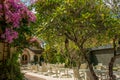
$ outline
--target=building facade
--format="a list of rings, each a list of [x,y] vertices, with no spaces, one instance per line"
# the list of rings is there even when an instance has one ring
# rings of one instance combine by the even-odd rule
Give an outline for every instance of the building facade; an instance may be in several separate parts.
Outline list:
[[[33,49],[29,48],[25,48],[23,51],[23,52],[20,56],[20,63],[24,65],[30,63],[40,63],[41,61],[41,57],[43,50],[44,49],[35,49],[31,48]]]
[[[89,54],[96,57],[96,59],[95,59],[97,63],[101,63],[105,65],[108,65],[111,59],[114,55],[114,50],[110,44],[109,46],[101,47],[92,49],[91,53]],[[115,64],[120,64],[120,58],[117,58],[115,62]],[[117,49],[117,54],[120,54],[120,48]]]

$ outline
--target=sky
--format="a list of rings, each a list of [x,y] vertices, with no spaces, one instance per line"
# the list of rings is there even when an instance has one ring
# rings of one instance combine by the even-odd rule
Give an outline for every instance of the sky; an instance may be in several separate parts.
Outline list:
[[[26,3],[24,4],[28,6],[34,3],[34,2],[38,0],[19,0],[22,1],[24,3]]]
[[[28,6],[35,2],[36,1],[38,0],[19,0],[22,1],[24,3],[25,3],[26,6]],[[35,15],[36,13],[36,12],[34,8],[33,7],[32,11]]]

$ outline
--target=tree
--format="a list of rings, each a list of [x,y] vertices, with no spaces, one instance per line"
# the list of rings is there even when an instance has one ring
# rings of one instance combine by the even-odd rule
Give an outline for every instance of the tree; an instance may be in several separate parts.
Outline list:
[[[119,30],[119,26],[120,22],[119,24],[120,16],[119,12],[120,14],[120,8],[119,10],[120,6],[119,4],[120,2],[119,0],[112,0],[108,1],[110,0],[105,0],[105,3],[111,8],[111,12],[114,16],[113,15],[114,19],[117,19],[117,21],[113,23],[117,24],[114,26],[115,27],[113,32],[112,33],[112,34],[110,33],[112,32],[109,32],[111,35],[107,35],[110,36],[112,36],[113,42],[114,55],[113,56],[110,61],[109,66],[109,72],[110,80],[114,80],[115,78],[113,74],[113,66],[116,59],[120,57],[120,54],[117,54],[117,50],[119,43],[118,45],[119,41],[119,37],[120,33]],[[116,26],[117,25],[117,28]]]
[[[67,1],[63,0],[51,1],[44,1],[40,0],[42,1],[38,1],[35,6],[34,6],[37,12],[38,20],[41,21],[38,25],[38,32],[42,31],[42,34],[44,34],[44,32],[47,32],[46,35],[50,35],[55,36],[52,40],[57,38],[54,38],[59,35],[60,36],[64,36],[68,39],[75,43],[75,45],[79,47],[80,52],[79,54],[87,61],[89,68],[93,76],[94,76],[94,80],[98,80],[98,78],[95,74],[91,64],[86,54],[90,52],[86,49],[97,45],[98,45],[99,39],[101,36],[102,35],[107,35],[107,33],[106,32],[110,30],[115,24],[113,24],[116,20],[112,18],[112,14],[110,14],[110,8],[106,6],[102,0],[76,0],[78,1],[74,0]]]

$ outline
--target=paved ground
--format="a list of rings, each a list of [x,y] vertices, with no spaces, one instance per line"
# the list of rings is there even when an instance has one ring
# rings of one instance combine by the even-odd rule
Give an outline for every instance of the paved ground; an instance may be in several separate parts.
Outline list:
[[[51,76],[45,76],[41,74],[37,73],[35,73],[27,71],[22,71],[25,75],[24,76],[29,80],[74,80],[74,78],[54,78]]]
[[[29,80],[45,80],[47,79],[43,79],[39,77],[34,76],[27,74],[25,74],[25,77]]]

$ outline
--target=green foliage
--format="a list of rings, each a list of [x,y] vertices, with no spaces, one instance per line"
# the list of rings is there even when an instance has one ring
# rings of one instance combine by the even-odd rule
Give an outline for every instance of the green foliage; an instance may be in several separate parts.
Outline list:
[[[7,61],[3,64],[5,65],[1,64],[0,67],[2,70],[1,72],[0,70],[0,75],[1,73],[0,78],[3,80],[5,80],[3,79],[8,80],[23,80],[23,75],[20,70],[20,65],[17,60],[18,60],[18,54],[20,53],[16,52],[14,54],[13,52],[12,58],[5,60]]]
[[[32,35],[33,26],[29,27],[26,25],[22,25],[24,26],[20,26],[22,27],[15,30],[19,32],[19,36],[18,34],[19,37],[11,44],[13,47],[18,47],[18,45],[20,49],[21,48],[27,47],[31,44],[29,44],[29,39]],[[34,24],[33,22],[32,26]]]
[[[49,63],[54,63],[52,64],[57,63],[64,63],[65,61],[65,59],[59,52],[56,48],[52,46],[53,47],[48,48],[50,49],[45,49],[45,52],[43,54],[45,61]]]
[[[93,39],[99,40],[103,39],[103,37],[101,39],[101,36],[104,36],[104,38],[107,36],[108,36],[107,33],[112,30],[115,30],[115,28],[118,28],[118,25],[114,25],[118,23],[117,20],[112,18],[112,14],[110,14],[110,8],[105,5],[102,1],[103,0],[90,0],[92,1],[86,0],[80,0],[76,1],[72,0],[70,1],[62,0],[58,1],[38,1],[34,6],[36,10],[38,19],[37,31],[35,34],[39,36],[44,38],[46,41],[53,42],[53,40],[57,43],[61,36],[65,36],[72,41],[78,46],[83,46],[87,48],[92,47],[98,45],[97,43],[93,44],[92,45]],[[105,40],[110,40],[111,39],[107,39]],[[113,33],[113,34],[115,33],[111,32],[109,33]],[[99,42],[98,40],[97,42]],[[110,41],[106,41],[108,42]]]
[[[46,51],[45,52],[44,58],[45,58],[47,62],[52,63],[56,63],[57,61],[57,57],[56,59],[57,50],[56,52],[55,48],[51,47],[53,48],[50,48]]]
[[[35,28],[36,33],[35,34],[42,38],[45,40],[47,45],[51,46],[60,47],[56,49],[60,52],[62,48],[60,46],[62,45],[59,43],[63,43],[65,41],[65,37],[66,38],[70,40],[79,48],[79,52],[77,53],[74,54],[79,56],[79,58],[75,61],[80,61],[80,57],[80,56],[84,57],[83,54],[84,54],[88,53],[84,50],[88,50],[86,49],[110,43],[112,42],[110,42],[114,35],[120,33],[119,28],[120,30],[120,20],[115,17],[117,15],[113,13],[112,14],[111,8],[106,5],[103,1],[104,0],[57,0],[53,1],[46,0],[44,1],[39,1],[33,6],[35,9],[37,13],[37,19],[36,30]],[[69,63],[70,60],[68,58],[68,56],[67,56],[65,60],[66,63]],[[53,58],[53,56],[49,56],[47,57]],[[61,46],[64,48],[63,45]],[[62,52],[65,52],[65,48],[64,51]],[[73,48],[72,46],[71,50]],[[69,55],[67,53],[65,54]],[[92,57],[94,57],[93,55]]]
[[[56,55],[57,63],[65,63],[65,57],[62,57],[64,56],[59,53]]]

